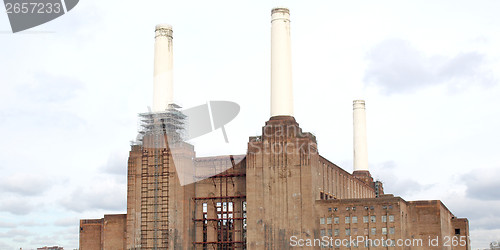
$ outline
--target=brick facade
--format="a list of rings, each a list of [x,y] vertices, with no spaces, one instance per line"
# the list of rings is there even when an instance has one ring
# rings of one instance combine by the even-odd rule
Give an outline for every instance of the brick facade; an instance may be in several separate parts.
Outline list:
[[[104,218],[100,219],[84,220],[80,220],[80,243],[79,250],[85,250],[108,249],[119,250],[126,249],[125,241],[126,237],[126,214],[116,214],[114,215],[104,215]]]
[[[423,246],[369,247],[379,249],[470,249],[467,219],[456,218],[440,201],[406,201],[399,197],[384,195],[381,183],[374,182],[369,172],[351,174],[321,156],[318,152],[316,139],[312,134],[303,132],[293,117],[272,117],[263,128],[261,136],[250,137],[247,154],[239,156],[196,157],[192,146],[186,143],[170,148],[161,149],[137,145],[132,146],[128,164],[127,215],[106,215],[101,220],[80,220],[80,249],[285,249],[295,248],[292,239],[315,240],[325,236],[340,240],[359,235],[373,240],[383,238],[388,244],[399,239],[423,240]],[[195,178],[193,183],[181,187],[179,178]],[[436,236],[439,240],[439,248],[425,245]],[[177,157],[175,164],[183,167],[173,167],[172,153]],[[361,244],[354,249],[369,249]],[[447,238],[451,247],[443,246]],[[341,245],[336,249],[352,249]],[[456,242],[465,246],[452,246]],[[181,172],[193,173],[187,175]]]

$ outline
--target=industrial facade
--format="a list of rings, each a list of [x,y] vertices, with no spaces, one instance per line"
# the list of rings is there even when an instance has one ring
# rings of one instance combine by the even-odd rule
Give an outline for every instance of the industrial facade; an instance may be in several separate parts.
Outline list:
[[[288,8],[276,8],[272,10],[271,117],[262,128],[261,135],[250,137],[246,154],[229,156],[197,157],[193,146],[182,140],[181,131],[186,118],[173,102],[172,87],[172,28],[167,25],[157,25],[155,33],[155,72],[153,112],[140,115],[142,126],[139,140],[131,146],[128,163],[127,214],[106,215],[101,219],[85,219],[80,221],[80,249],[286,249],[295,248],[374,249],[470,249],[467,219],[456,218],[440,201],[409,201],[384,193],[382,183],[373,180],[368,167],[366,140],[365,101],[354,100],[354,170],[352,174],[323,157],[319,153],[315,135],[302,131],[293,114],[291,70],[290,23]]]

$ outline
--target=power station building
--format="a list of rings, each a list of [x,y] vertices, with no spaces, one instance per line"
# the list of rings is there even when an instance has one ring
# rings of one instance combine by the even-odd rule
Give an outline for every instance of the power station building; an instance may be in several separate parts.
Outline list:
[[[340,249],[470,249],[467,218],[456,218],[441,201],[409,201],[384,193],[382,183],[373,180],[369,171],[367,156],[365,102],[359,99],[353,102],[354,146],[354,172],[350,173],[320,155],[315,136],[302,130],[293,115],[293,102],[291,68],[290,23],[289,9],[274,8],[271,17],[271,116],[262,128],[261,135],[250,137],[246,154],[229,156],[197,157],[193,146],[183,140],[183,131],[189,119],[173,101],[172,62],[172,28],[167,25],[157,25],[155,33],[154,97],[152,111],[139,116],[142,123],[139,140],[131,146],[128,164],[127,214],[106,215],[101,219],[84,219],[80,221],[80,249],[255,249],[327,248]]]

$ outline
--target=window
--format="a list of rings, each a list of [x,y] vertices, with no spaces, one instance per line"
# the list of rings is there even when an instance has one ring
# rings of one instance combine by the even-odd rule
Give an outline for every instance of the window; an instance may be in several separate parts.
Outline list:
[[[337,209],[336,207],[332,210],[337,211],[338,211],[338,207]]]
[[[328,208],[328,212],[332,212],[332,208]]]
[[[383,235],[387,235],[387,228],[385,227],[382,228],[382,233]]]
[[[455,233],[456,235],[460,235],[460,229],[455,229]]]
[[[323,218],[320,218],[320,223],[321,225],[325,224],[325,218],[321,217]]]
[[[350,218],[351,217],[347,216],[345,218],[345,224],[349,224],[350,222]]]
[[[353,216],[352,219],[352,223],[357,223],[358,222],[357,217],[358,216]]]
[[[334,224],[339,224],[339,217],[334,217]]]
[[[389,222],[394,222],[394,215],[389,215]]]
[[[376,216],[371,216],[371,222],[375,223],[376,221]]]
[[[395,234],[395,229],[396,228],[393,227],[389,228],[389,234]]]
[[[246,241],[247,231],[247,218],[246,220],[247,203],[248,202],[244,201],[242,203],[242,213],[243,217],[242,226],[242,237],[244,241]]]
[[[332,224],[332,218],[331,217],[327,217],[327,224]]]
[[[370,217],[366,216],[363,216],[363,221],[364,223],[368,223],[369,220],[367,219]]]
[[[371,228],[371,235],[376,235],[376,228]]]
[[[204,224],[207,224],[208,222],[207,218],[208,218],[206,206],[207,203],[203,203],[203,214]]]
[[[208,207],[207,203],[203,203],[202,205],[203,221],[202,229],[203,235],[202,233],[203,241],[203,242],[207,242],[208,240],[207,230],[208,222],[207,217],[208,219],[207,211],[208,213]],[[203,249],[207,249],[207,245],[205,244],[203,244]]]
[[[335,229],[334,232],[334,236],[339,236],[339,229]]]
[[[332,236],[332,229],[328,229],[328,236]]]
[[[382,217],[382,222],[387,222],[387,217],[388,216],[384,215]]]
[[[391,205],[389,205],[389,209],[392,209],[394,207]]]
[[[357,235],[358,234],[358,230],[359,229],[356,228],[352,229],[352,231],[353,235]]]
[[[356,207],[352,207],[352,210],[355,211],[356,211]]]
[[[216,202],[217,220],[216,231],[217,237],[217,241],[232,241],[234,238],[234,230],[233,211],[234,205],[233,207],[233,202]]]
[[[346,228],[345,230],[345,234],[346,236],[350,236],[351,234],[351,232],[349,228]]]
[[[321,236],[326,236],[326,234],[325,229],[321,229],[320,232]]]

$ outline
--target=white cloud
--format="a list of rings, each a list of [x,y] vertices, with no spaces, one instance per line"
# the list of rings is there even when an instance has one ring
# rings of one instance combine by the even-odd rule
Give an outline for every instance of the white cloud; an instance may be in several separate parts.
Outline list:
[[[447,84],[451,90],[462,90],[475,85],[484,86],[490,86],[496,83],[496,80],[492,78],[492,74],[491,70],[485,67],[485,55],[479,53],[475,51],[465,52],[460,52],[454,56],[432,55],[427,55],[423,52],[412,46],[409,41],[397,39],[390,39],[382,42],[374,47],[367,55],[368,65],[365,74],[364,80],[370,86],[375,86],[380,88],[382,92],[390,94],[399,93],[413,93],[417,90],[430,86],[443,84]]]
[[[114,152],[109,155],[107,163],[103,166],[101,170],[105,173],[110,174],[114,174],[118,175],[125,176],[127,175],[128,161],[128,152],[126,151],[121,151],[119,152]],[[125,178],[122,179],[125,180]]]
[[[32,236],[35,235],[31,232],[26,230],[20,229],[11,229],[4,233],[0,232],[0,238],[8,238],[21,237],[19,236],[26,237]]]
[[[13,228],[17,226],[16,223],[8,222],[0,221],[0,228]]]
[[[462,176],[462,180],[463,180],[467,187],[466,193],[468,198],[483,200],[498,201],[500,202],[500,169],[477,169],[469,173]]]
[[[5,242],[0,241],[0,250],[10,250],[15,248],[12,245]]]
[[[248,136],[257,135],[268,116],[269,52],[269,13],[274,4],[270,2],[210,2],[204,1],[174,2],[156,1],[139,4],[123,1],[90,1],[82,1],[68,14],[35,29],[54,33],[22,34],[0,34],[2,41],[0,65],[0,128],[4,133],[0,146],[2,179],[7,181],[0,185],[0,216],[6,214],[11,229],[24,229],[23,222],[34,222],[30,230],[45,237],[37,239],[30,235],[22,248],[33,248],[52,242],[69,249],[78,248],[78,222],[72,219],[126,210],[126,155],[129,141],[136,137],[137,112],[145,111],[151,100],[153,52],[153,28],[156,23],[168,22],[174,25],[174,35],[176,96],[186,108],[209,100],[228,99],[239,102],[242,112],[233,123],[242,129],[227,127],[230,137],[241,142],[243,151]],[[374,3],[367,1],[359,9],[359,3],[318,1],[312,3],[287,2],[292,12],[292,35],[296,118],[303,128],[318,135],[320,153],[333,162],[348,162],[352,158],[351,103],[352,97],[368,99],[369,127],[370,159],[374,162],[395,162],[394,168],[386,165],[374,166],[372,174],[386,181],[385,190],[404,196],[441,199],[439,191],[465,181],[446,177],[438,186],[427,187],[448,174],[461,175],[488,164],[500,163],[495,150],[500,140],[497,85],[493,85],[499,75],[498,1],[470,2],[406,2]],[[482,228],[480,234],[499,234],[489,222],[493,209],[500,209],[494,193],[481,191],[496,187],[493,183],[479,185],[481,179],[466,183],[472,199],[443,198],[452,212],[470,218],[473,233]],[[63,226],[70,228],[72,223],[76,231],[58,239],[50,237]],[[21,246],[3,237],[0,249],[13,249]],[[6,15],[1,12],[0,29],[9,30]],[[44,186],[44,181],[57,182],[55,186],[35,190],[36,184]],[[363,89],[363,77],[377,87]],[[483,204],[467,211],[471,201]],[[405,95],[380,95],[378,89],[389,93]],[[473,243],[482,236],[472,233]],[[47,176],[45,181],[30,176]],[[25,181],[19,173],[29,173]],[[341,166],[349,171],[352,163]],[[438,176],[427,175],[432,169]],[[21,186],[17,181],[31,182]],[[452,91],[459,93],[450,98]]]
[[[395,162],[389,161],[391,162],[387,162],[379,164],[373,164],[371,167],[371,172],[376,180],[382,181],[384,188],[384,192],[389,194],[393,194],[397,196],[401,196],[404,200],[404,197],[417,193],[426,193],[424,192],[433,186],[425,185],[421,184],[414,180],[414,179],[397,176],[394,170],[398,167]]]
[[[0,213],[1,211],[6,212],[8,212],[15,215],[26,215],[30,213],[36,209],[42,207],[39,203],[28,198],[10,197],[3,198],[3,196],[0,202]]]
[[[41,195],[49,189],[56,184],[51,178],[47,178],[47,176],[42,176],[30,174],[20,173],[16,173],[16,174],[4,177],[0,177],[0,191],[9,192],[14,193],[21,196],[34,196]]]
[[[104,211],[126,211],[126,183],[119,183],[113,178],[97,178],[92,180],[84,186],[80,186],[73,189],[72,193],[61,199],[60,204],[67,209],[71,211],[80,212],[97,210]]]
[[[57,219],[54,223],[54,225],[62,227],[74,227],[74,226],[79,224],[79,222],[80,218],[74,217],[65,217],[63,218]]]
[[[489,248],[489,244],[493,242],[500,242],[499,236],[500,234],[500,229],[496,229],[498,230],[471,230],[470,233],[472,249],[487,249]]]

